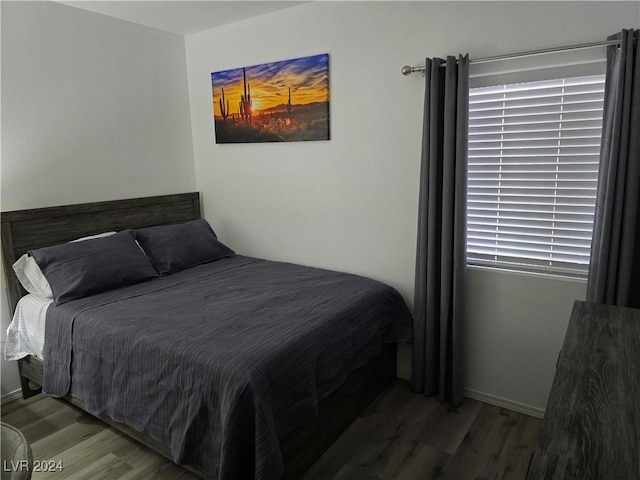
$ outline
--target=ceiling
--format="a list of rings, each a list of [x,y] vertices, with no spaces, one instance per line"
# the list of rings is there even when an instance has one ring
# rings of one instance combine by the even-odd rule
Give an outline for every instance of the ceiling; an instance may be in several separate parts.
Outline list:
[[[201,0],[197,1],[188,0],[156,1],[152,0],[138,1],[115,0],[111,1],[88,1],[56,1],[59,3],[113,17],[161,30],[182,35],[187,35],[223,25],[266,14],[278,10],[298,5],[306,2],[300,1],[269,1],[265,0],[251,1],[238,0],[234,1]]]

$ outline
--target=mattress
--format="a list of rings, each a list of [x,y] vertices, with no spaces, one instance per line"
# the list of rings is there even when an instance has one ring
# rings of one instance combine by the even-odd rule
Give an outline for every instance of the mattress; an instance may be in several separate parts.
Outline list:
[[[46,314],[48,308],[52,303],[52,299],[46,299],[34,294],[27,294],[18,301],[12,321],[7,330],[7,336],[5,348],[5,360],[18,360],[27,356],[32,355],[42,359],[44,346]]]

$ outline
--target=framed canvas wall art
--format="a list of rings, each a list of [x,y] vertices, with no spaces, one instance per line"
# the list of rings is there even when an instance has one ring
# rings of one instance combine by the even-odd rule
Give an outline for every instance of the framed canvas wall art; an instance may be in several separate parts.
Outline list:
[[[282,142],[299,141],[330,140],[329,91],[329,72],[328,53],[311,56],[238,68],[211,73],[215,141],[219,144],[232,143]]]

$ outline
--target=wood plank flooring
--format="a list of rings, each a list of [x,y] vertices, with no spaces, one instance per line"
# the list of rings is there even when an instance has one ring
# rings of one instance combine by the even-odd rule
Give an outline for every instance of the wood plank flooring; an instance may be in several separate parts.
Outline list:
[[[440,404],[437,399],[412,393],[407,382],[399,380],[367,409],[305,475],[302,480],[455,480],[524,479],[530,459],[537,442],[541,420],[469,399],[456,409]],[[189,480],[197,477],[69,404],[40,395],[26,401],[17,400],[2,407],[2,421],[20,428],[32,446],[34,459],[62,461],[64,468],[61,472],[34,472],[33,479],[68,480]]]

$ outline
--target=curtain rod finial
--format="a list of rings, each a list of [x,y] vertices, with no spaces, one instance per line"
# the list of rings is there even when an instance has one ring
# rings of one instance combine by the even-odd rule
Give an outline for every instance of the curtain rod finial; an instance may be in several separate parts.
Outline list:
[[[407,76],[413,73],[413,67],[409,66],[410,65],[406,65],[402,67],[401,71],[403,75]]]

